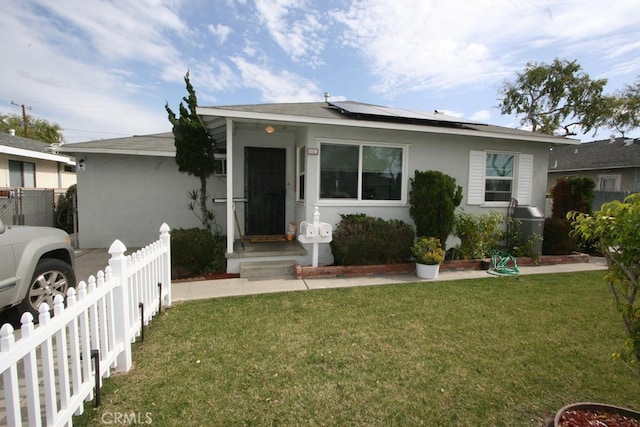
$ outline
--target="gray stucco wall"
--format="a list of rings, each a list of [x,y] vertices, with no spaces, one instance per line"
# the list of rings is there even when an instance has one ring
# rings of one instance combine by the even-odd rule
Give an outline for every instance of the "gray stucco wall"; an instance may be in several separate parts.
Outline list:
[[[492,210],[506,211],[506,207],[467,205],[467,195],[469,164],[469,154],[471,150],[498,150],[508,152],[534,154],[534,167],[531,205],[544,210],[547,174],[548,150],[547,144],[488,138],[474,138],[451,135],[439,135],[410,132],[402,132],[340,128],[316,126],[309,129],[309,135],[306,141],[307,146],[320,148],[320,142],[324,139],[345,141],[402,144],[408,145],[408,163],[406,181],[413,177],[416,170],[439,170],[455,178],[458,185],[463,187],[464,198],[459,209],[463,209],[467,212],[486,212]],[[409,213],[408,196],[406,202],[379,206],[364,202],[318,200],[323,221],[337,224],[340,220],[340,214],[349,213],[362,213],[387,219],[395,218],[412,223]],[[313,213],[313,200],[317,199],[319,190],[317,180],[319,173],[320,156],[307,156],[307,201],[302,209],[295,211],[304,215],[300,220],[311,218]],[[406,191],[411,189],[409,184]]]
[[[199,181],[194,177],[179,172],[174,159],[165,157],[132,156],[97,154],[82,154],[85,161],[85,170],[78,171],[78,196],[79,242],[80,248],[108,248],[115,239],[119,239],[129,248],[140,247],[157,240],[161,223],[165,222],[173,229],[199,226],[199,221],[187,207],[188,201],[187,194],[190,190],[199,189]],[[210,193],[224,194],[223,178],[215,177],[209,180]],[[218,217],[224,219],[223,207],[215,205],[214,209],[218,212]]]

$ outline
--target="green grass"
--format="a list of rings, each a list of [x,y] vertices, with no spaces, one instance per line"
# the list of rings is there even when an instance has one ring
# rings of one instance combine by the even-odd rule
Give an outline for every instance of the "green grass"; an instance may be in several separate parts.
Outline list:
[[[601,271],[595,272],[477,279],[300,292],[218,299],[178,304],[155,318],[145,334],[145,341],[134,346],[134,370],[105,380],[100,409],[87,405],[87,413],[74,421],[79,425],[98,425],[114,413],[149,414],[153,425],[185,426],[282,425],[317,425],[540,426],[565,404],[578,401],[596,401],[640,409],[640,379],[621,361],[612,361],[610,354],[620,348],[625,335]]]

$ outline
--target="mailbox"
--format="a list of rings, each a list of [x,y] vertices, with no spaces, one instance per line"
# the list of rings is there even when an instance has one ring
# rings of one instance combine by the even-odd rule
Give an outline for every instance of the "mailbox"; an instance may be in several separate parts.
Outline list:
[[[332,236],[332,225],[328,223],[321,222],[319,225],[318,230],[318,235],[321,237],[328,237]]]
[[[312,223],[305,221],[301,223],[301,229],[300,231],[303,236],[309,238],[313,238],[318,236],[317,229],[317,227]]]
[[[314,209],[313,222],[305,221],[300,223],[299,233],[297,238],[299,242],[306,244],[313,244],[312,257],[312,267],[318,267],[318,245],[322,243],[330,243],[332,240],[332,228],[331,224],[322,222],[319,221],[320,216],[317,204]]]

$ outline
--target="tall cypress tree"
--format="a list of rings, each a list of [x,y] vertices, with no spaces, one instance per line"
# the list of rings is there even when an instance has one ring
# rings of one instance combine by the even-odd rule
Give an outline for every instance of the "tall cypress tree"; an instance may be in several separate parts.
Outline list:
[[[172,111],[167,102],[165,106],[169,120],[173,126],[172,131],[175,139],[176,153],[175,159],[180,172],[185,172],[200,179],[200,190],[191,193],[192,202],[189,206],[195,213],[195,204],[199,204],[200,210],[199,218],[205,228],[211,230],[214,218],[213,213],[207,207],[207,180],[215,171],[214,154],[215,150],[215,142],[209,135],[196,113],[197,99],[195,90],[190,82],[189,71],[184,78],[188,94],[179,105],[179,117]]]

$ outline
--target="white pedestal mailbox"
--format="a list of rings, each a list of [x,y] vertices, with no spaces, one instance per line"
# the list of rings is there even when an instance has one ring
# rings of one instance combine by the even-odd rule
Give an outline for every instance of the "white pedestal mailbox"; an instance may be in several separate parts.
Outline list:
[[[317,204],[314,208],[313,222],[303,221],[300,225],[300,233],[298,236],[298,241],[305,244],[313,244],[312,255],[312,267],[318,267],[318,243],[330,243],[332,240],[332,226],[328,223],[320,222],[320,216]]]

